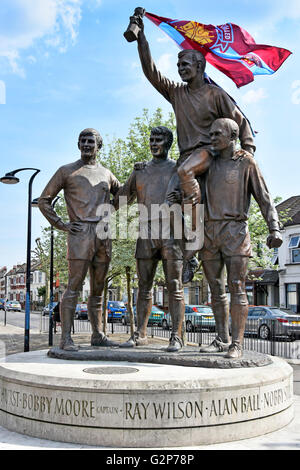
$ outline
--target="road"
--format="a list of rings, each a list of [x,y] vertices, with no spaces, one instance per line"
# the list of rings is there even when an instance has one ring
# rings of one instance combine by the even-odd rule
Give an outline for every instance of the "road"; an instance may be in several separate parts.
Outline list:
[[[17,327],[24,328],[25,320],[25,312],[23,311],[21,312],[10,311],[6,312],[6,323]],[[30,317],[30,329],[35,330],[40,330],[41,314],[35,312],[31,312]],[[4,323],[5,314],[3,310],[0,310],[0,322],[2,326]]]

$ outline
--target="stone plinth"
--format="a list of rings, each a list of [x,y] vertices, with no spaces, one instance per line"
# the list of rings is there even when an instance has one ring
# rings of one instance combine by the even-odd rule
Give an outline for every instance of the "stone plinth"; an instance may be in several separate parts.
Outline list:
[[[289,423],[293,417],[293,370],[283,359],[267,357],[265,365],[258,367],[220,368],[195,366],[197,367],[114,360],[96,361],[60,359],[48,357],[46,350],[9,356],[0,365],[0,425],[17,432],[58,441],[110,447],[144,448],[179,447],[196,446],[245,439],[278,430]]]
[[[260,353],[248,351],[244,351],[242,358],[232,360],[225,357],[226,353],[199,354],[199,347],[184,347],[176,353],[168,353],[165,347],[161,347],[156,345],[139,347],[126,349],[93,347],[89,345],[82,345],[78,351],[65,351],[57,347],[50,349],[48,353],[48,357],[73,361],[73,360],[82,361],[125,361],[130,362],[184,366],[185,367],[197,367],[222,369],[260,367],[273,363],[271,357]]]

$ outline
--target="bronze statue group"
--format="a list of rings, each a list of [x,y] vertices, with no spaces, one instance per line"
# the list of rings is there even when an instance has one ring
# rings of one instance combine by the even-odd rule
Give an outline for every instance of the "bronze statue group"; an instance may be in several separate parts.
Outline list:
[[[126,183],[122,185],[112,173],[95,159],[102,145],[102,138],[96,129],[86,129],[80,133],[78,143],[81,155],[78,161],[60,167],[46,186],[39,200],[40,209],[51,225],[68,233],[68,252],[69,282],[60,304],[61,332],[60,348],[70,351],[78,350],[71,337],[72,320],[80,291],[88,270],[90,274],[90,295],[88,301],[88,313],[92,328],[91,345],[101,347],[138,347],[148,344],[147,325],[152,305],[152,286],[158,262],[162,261],[168,293],[168,304],[173,326],[166,352],[177,353],[183,346],[181,329],[184,319],[183,268],[192,275],[198,256],[211,290],[211,300],[216,326],[216,337],[209,346],[201,348],[199,353],[225,352],[225,358],[236,359],[241,357],[245,324],[248,312],[248,304],[245,285],[251,246],[247,221],[251,196],[255,198],[269,229],[268,248],[279,247],[282,242],[276,209],[254,157],[255,147],[249,123],[224,90],[206,81],[204,77],[206,61],[200,51],[186,50],[179,52],[177,66],[182,83],[176,83],[161,75],[152,58],[144,32],[143,20],[139,18],[137,40],[140,60],[145,76],[161,95],[170,102],[175,113],[180,157],[177,162],[168,158],[168,153],[173,141],[172,131],[162,126],[152,129],[149,144],[152,160],[135,166]],[[197,206],[204,203],[204,242],[201,249],[192,250],[187,248],[186,240],[175,238],[173,226],[168,237],[161,234],[153,238],[151,217],[142,221],[148,236],[138,237],[136,245],[136,260],[138,280],[137,313],[137,329],[126,343],[117,344],[108,339],[101,330],[103,289],[111,258],[112,240],[98,235],[97,228],[100,220],[99,206],[109,203],[112,194],[114,208],[119,209],[121,195],[131,203],[135,200],[149,209],[155,204],[174,203],[174,194],[178,194],[175,203],[192,205],[193,230],[197,232]],[[51,202],[63,189],[70,223],[64,223],[53,209]],[[225,268],[230,296],[230,309],[225,288]],[[231,339],[229,335],[229,314],[231,318]],[[242,148],[237,148],[238,138]]]

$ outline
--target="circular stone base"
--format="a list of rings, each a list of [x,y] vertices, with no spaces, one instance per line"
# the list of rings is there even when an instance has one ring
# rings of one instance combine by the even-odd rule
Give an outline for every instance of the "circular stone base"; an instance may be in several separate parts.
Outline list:
[[[242,357],[238,359],[229,359],[225,358],[226,352],[222,353],[205,354],[199,352],[199,347],[185,347],[175,353],[170,353],[166,352],[166,347],[148,346],[138,347],[126,349],[97,347],[89,346],[80,346],[79,351],[66,351],[56,347],[49,350],[48,356],[52,358],[75,361],[125,361],[129,362],[174,365],[189,367],[198,367],[224,369],[252,367],[260,367],[268,365],[272,363],[271,357],[260,353],[248,351],[244,351]]]
[[[145,448],[178,447],[198,446],[231,441],[257,436],[277,430],[288,424],[293,419],[293,370],[283,359],[271,358],[269,364],[259,367],[220,369],[209,367],[185,367],[173,365],[106,360],[96,366],[95,361],[58,359],[47,356],[47,350],[8,356],[0,365],[0,425],[14,431],[36,437],[58,441],[109,447]]]

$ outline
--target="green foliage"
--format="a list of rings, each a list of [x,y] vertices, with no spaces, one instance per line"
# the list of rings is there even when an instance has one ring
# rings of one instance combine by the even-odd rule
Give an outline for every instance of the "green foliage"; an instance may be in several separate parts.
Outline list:
[[[149,141],[152,128],[158,126],[164,126],[173,131],[174,141],[168,157],[176,160],[179,155],[177,144],[176,128],[175,117],[173,113],[169,113],[168,117],[164,118],[162,111],[159,107],[151,117],[148,110],[144,109],[141,117],[135,118],[133,123],[130,125],[128,135],[126,139],[114,138],[107,143],[101,150],[99,160],[107,168],[123,183],[128,179],[136,162],[148,161],[152,158],[149,146]],[[124,285],[126,280],[125,275],[126,267],[130,267],[131,274],[136,271],[135,250],[136,241],[132,239],[117,239],[113,241],[113,248],[111,264],[109,274],[114,275],[114,284],[120,283]],[[164,281],[164,276],[161,262],[157,269],[155,281]],[[117,220],[117,228],[119,223],[119,214],[116,214]],[[132,222],[130,215],[128,222]]]
[[[163,116],[162,110],[158,108],[151,116],[148,110],[144,108],[142,116],[136,117],[129,127],[128,136],[124,139],[115,137],[107,141],[102,148],[98,157],[101,164],[107,168],[123,183],[127,180],[131,173],[135,162],[146,161],[152,159],[149,147],[149,139],[152,128],[161,125],[165,126],[172,130],[174,135],[174,142],[169,154],[170,158],[177,160],[179,155],[177,144],[176,125],[174,113],[169,113],[168,117]],[[123,239],[117,238],[113,243],[112,258],[107,283],[113,281],[114,285],[128,286],[128,272],[132,273],[130,278],[135,278],[136,263],[134,254],[136,241],[132,239]],[[258,204],[252,199],[249,220],[249,226],[254,256],[250,262],[250,269],[256,267],[272,267],[271,259],[273,255],[273,250],[269,250],[266,246],[266,241],[268,234],[268,228],[262,216]],[[59,272],[61,282],[66,283],[68,274],[66,250],[67,244],[67,233],[60,231],[55,231],[54,272]],[[50,226],[43,229],[42,237],[35,250],[36,257],[40,260],[41,268],[48,277],[50,261]],[[64,221],[68,221],[68,217],[64,198],[60,194],[61,198],[56,204],[55,209],[57,213]],[[157,270],[155,281],[164,284],[164,275],[161,262]],[[204,278],[200,268],[193,279],[200,281]],[[288,220],[288,214],[281,213],[280,218],[282,223]],[[120,221],[118,213],[116,222],[118,234]],[[274,202],[279,203],[279,197]]]
[[[43,287],[40,287],[37,289],[39,298],[40,297],[43,297],[45,299],[47,291],[47,290],[46,286],[41,286]]]
[[[33,252],[33,261],[39,264],[40,270],[44,272],[46,276],[46,288],[45,299],[49,301],[49,282],[50,260],[51,234],[51,227],[48,225],[42,229],[42,237],[35,240],[36,244]],[[59,279],[61,284],[67,284],[68,276],[67,253],[67,235],[65,231],[54,230],[54,280],[56,273],[59,273]],[[55,206],[55,210],[57,213],[63,220],[68,221],[68,219],[64,197],[60,193],[60,198]]]
[[[178,155],[175,116],[171,112],[167,118],[163,117],[162,111],[159,107],[151,117],[147,109],[143,109],[143,115],[134,119],[134,122],[130,125],[128,135],[126,139],[114,138],[107,143],[101,150],[100,155],[100,161],[105,167],[109,168],[122,184],[127,180],[132,171],[135,162],[152,160],[151,154],[149,148],[149,139],[152,128],[160,125],[168,128],[173,131],[174,137],[174,142],[169,154],[169,158],[177,159]]]
[[[249,266],[250,270],[258,267],[272,269],[276,269],[271,260],[274,254],[274,250],[267,247],[266,242],[269,232],[267,225],[261,213],[258,203],[252,197],[248,222],[253,252],[253,257],[250,261]],[[282,225],[289,220],[288,212],[283,211],[278,214]],[[276,197],[273,202],[277,204],[281,201],[281,197]]]
[[[159,107],[151,116],[148,110],[144,109],[141,117],[136,117],[129,127],[128,135],[125,139],[119,138],[113,138],[106,143],[102,148],[98,157],[101,164],[107,168],[123,183],[127,180],[131,173],[135,162],[142,161],[146,161],[152,159],[149,147],[149,141],[151,130],[154,127],[162,125],[167,127],[173,131],[174,137],[174,142],[169,154],[170,158],[177,159],[178,155],[175,117],[173,113],[169,113],[168,117],[164,118],[162,111]],[[113,280],[114,285],[126,286],[126,267],[130,269],[133,278],[136,269],[136,265],[134,253],[136,241],[132,239],[115,239],[113,243],[112,259],[107,280],[109,282]],[[67,254],[67,233],[59,230],[55,230],[54,255],[54,273],[59,272],[59,276],[60,282],[66,284],[68,275]],[[49,280],[50,256],[50,228],[49,226],[42,229],[42,237],[38,241],[34,251],[35,258],[40,264],[41,268],[46,274],[48,286]],[[64,221],[68,222],[68,216],[65,202],[62,192],[59,200],[55,206],[55,211]],[[161,264],[157,271],[156,279],[159,281],[164,279],[162,267]],[[116,223],[118,230],[119,219],[117,213],[117,219]],[[47,287],[47,298],[49,296]]]

